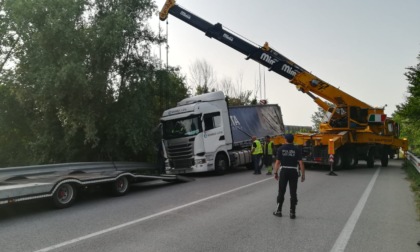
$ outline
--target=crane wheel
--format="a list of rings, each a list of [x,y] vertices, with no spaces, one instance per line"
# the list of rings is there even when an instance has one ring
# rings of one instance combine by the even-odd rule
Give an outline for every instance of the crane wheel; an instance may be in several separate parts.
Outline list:
[[[374,163],[375,159],[374,150],[370,150],[368,155],[367,158],[367,166],[368,168],[372,168],[374,167]]]
[[[343,169],[345,162],[345,158],[342,151],[337,151],[334,157],[334,161],[333,166],[334,166],[334,170],[339,170]]]
[[[382,155],[381,156],[381,166],[383,167],[387,167],[388,165],[389,158],[388,160],[388,155],[387,151],[383,151]]]

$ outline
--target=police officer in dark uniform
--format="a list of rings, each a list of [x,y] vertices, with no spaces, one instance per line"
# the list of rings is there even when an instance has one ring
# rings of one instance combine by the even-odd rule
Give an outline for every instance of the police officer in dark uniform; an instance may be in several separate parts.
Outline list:
[[[279,187],[277,201],[277,208],[275,212],[273,212],[274,215],[280,217],[282,216],[282,206],[284,201],[284,197],[286,190],[287,185],[289,182],[290,197],[291,195],[290,204],[290,218],[295,220],[296,216],[297,194],[297,189],[298,179],[301,175],[301,182],[304,182],[305,178],[305,170],[304,165],[302,161],[302,157],[301,152],[293,143],[294,138],[292,134],[287,134],[284,136],[288,144],[283,145],[277,150],[276,157],[276,161],[274,169],[274,173],[275,179],[279,181]],[[278,175],[278,171],[281,166],[280,175]]]

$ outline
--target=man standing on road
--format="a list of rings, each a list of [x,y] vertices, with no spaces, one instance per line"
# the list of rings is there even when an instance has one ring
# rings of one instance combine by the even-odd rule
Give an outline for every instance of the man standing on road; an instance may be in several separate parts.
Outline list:
[[[276,161],[274,169],[274,173],[275,179],[279,181],[279,187],[277,201],[277,209],[273,214],[278,217],[282,217],[282,206],[284,201],[284,197],[286,190],[287,185],[289,182],[290,198],[290,218],[295,220],[296,216],[297,194],[297,189],[298,179],[301,175],[301,182],[304,182],[305,178],[305,170],[304,165],[302,161],[302,156],[300,151],[293,143],[294,138],[292,134],[287,134],[284,136],[287,142],[288,143],[278,148],[276,156]],[[281,166],[280,175],[280,180],[279,178],[278,171]]]
[[[254,167],[254,174],[261,174],[261,167],[260,165],[261,159],[263,152],[261,142],[255,137],[257,136],[252,136],[252,142],[253,140],[251,151],[252,156],[252,160]]]
[[[267,172],[266,175],[271,175],[272,173],[273,152],[273,143],[270,139],[270,136],[267,135],[265,138],[263,159],[265,167],[267,168]]]

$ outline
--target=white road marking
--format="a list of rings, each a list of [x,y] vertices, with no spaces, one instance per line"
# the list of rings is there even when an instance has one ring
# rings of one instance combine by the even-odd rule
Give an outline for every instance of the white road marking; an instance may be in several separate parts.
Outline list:
[[[237,191],[245,188],[250,187],[268,180],[274,180],[271,176],[270,178],[265,179],[246,185],[227,191],[217,194],[195,201],[167,210],[154,214],[138,219],[118,225],[83,236],[67,241],[48,247],[35,251],[36,252],[44,252],[51,251],[55,249],[59,248],[85,240],[107,233],[120,229],[124,228],[128,226],[166,214],[172,212],[206,201]]]
[[[350,238],[353,231],[358,220],[365,205],[374,185],[379,174],[380,170],[380,168],[378,168],[375,173],[364,192],[343,229],[340,234],[331,250],[331,252],[340,252],[344,251]]]

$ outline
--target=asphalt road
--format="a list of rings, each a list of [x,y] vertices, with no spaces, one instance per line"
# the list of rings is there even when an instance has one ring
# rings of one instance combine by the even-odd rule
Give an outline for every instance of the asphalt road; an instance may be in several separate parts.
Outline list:
[[[381,168],[378,164],[372,169],[361,166],[356,169],[336,172],[339,176],[327,176],[328,171],[313,169],[307,171],[305,182],[298,185],[297,219],[293,220],[288,216],[289,200],[288,194],[283,208],[284,216],[280,218],[271,215],[276,206],[277,183],[272,177],[264,175],[254,175],[249,171],[243,170],[232,172],[223,176],[197,175],[194,182],[173,184],[159,181],[146,183],[133,186],[130,193],[123,197],[113,198],[99,192],[81,198],[69,209],[53,210],[45,200],[0,207],[0,251],[141,251],[328,251],[420,251],[420,247],[416,244],[420,239],[420,223],[417,219],[412,192],[399,160],[390,160],[389,167]]]

